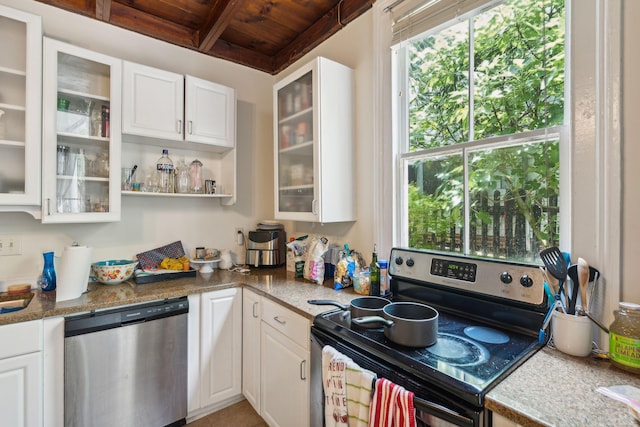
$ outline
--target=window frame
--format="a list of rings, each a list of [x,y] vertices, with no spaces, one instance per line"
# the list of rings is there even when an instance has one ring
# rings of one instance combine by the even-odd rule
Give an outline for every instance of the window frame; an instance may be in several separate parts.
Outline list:
[[[565,101],[565,128],[561,137],[571,143],[560,145],[561,162],[561,249],[586,259],[601,271],[602,279],[599,311],[593,314],[607,324],[613,320],[613,314],[621,295],[621,164],[621,104],[622,0],[566,0],[566,18],[570,43],[567,47],[565,59],[568,63],[568,97]],[[376,189],[373,193],[373,205],[382,207],[373,211],[374,231],[380,251],[389,251],[400,242],[396,219],[399,200],[396,189],[403,178],[398,149],[394,141],[398,131],[397,124],[390,119],[399,102],[391,85],[396,79],[394,64],[398,60],[391,50],[391,17],[387,10],[399,0],[379,0],[373,4],[374,104],[374,162],[378,167],[374,168],[372,179]],[[605,334],[600,332],[600,347],[606,350],[609,346]]]
[[[397,120],[394,142],[398,150],[399,173],[400,179],[394,189],[395,199],[400,200],[396,207],[395,217],[396,237],[395,244],[408,247],[408,201],[406,184],[408,180],[408,160],[415,160],[430,154],[439,154],[446,155],[459,152],[463,160],[464,172],[464,182],[463,237],[463,255],[470,255],[470,221],[468,175],[468,156],[471,151],[481,148],[503,148],[525,144],[537,140],[558,137],[561,146],[567,143],[563,138],[566,134],[567,120],[566,106],[564,124],[510,134],[493,136],[477,140],[473,138],[474,132],[474,80],[469,80],[469,127],[468,131],[470,140],[445,146],[410,152],[409,123],[407,115],[409,104],[409,83],[406,72],[397,75],[392,84],[392,92],[398,94],[398,101],[392,113]],[[394,71],[400,69],[407,70],[409,59],[408,45],[415,40],[434,34],[455,24],[450,19],[440,24],[391,47],[396,60],[393,65]],[[504,3],[505,1],[487,0],[485,4],[476,4],[476,8],[456,18],[458,22],[468,21],[470,67],[474,66],[472,59],[474,52],[475,33],[472,28],[475,17]],[[565,82],[565,105],[569,98],[568,82]],[[570,33],[565,36],[565,45],[569,44]],[[569,66],[565,61],[565,71]],[[400,188],[404,185],[404,191]]]

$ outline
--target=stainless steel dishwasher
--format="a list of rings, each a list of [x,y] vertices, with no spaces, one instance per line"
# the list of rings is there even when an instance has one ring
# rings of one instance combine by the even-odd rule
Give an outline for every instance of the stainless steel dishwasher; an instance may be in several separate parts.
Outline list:
[[[65,359],[64,412],[65,426],[109,426],[132,426],[141,427],[184,426],[187,413],[187,325],[188,299],[184,297],[72,316],[65,319]]]

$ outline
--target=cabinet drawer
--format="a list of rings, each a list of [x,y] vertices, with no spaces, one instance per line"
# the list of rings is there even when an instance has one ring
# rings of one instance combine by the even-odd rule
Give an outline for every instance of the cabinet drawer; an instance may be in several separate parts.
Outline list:
[[[309,349],[309,344],[310,324],[308,319],[268,299],[263,298],[263,307],[262,320],[291,339],[305,349]]]
[[[0,353],[0,359],[41,351],[42,347],[42,320],[35,320],[33,321],[16,323],[0,326]]]

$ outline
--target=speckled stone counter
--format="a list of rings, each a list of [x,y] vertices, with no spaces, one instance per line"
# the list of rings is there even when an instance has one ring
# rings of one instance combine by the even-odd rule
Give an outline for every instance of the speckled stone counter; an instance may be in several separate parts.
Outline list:
[[[542,349],[487,394],[484,406],[523,426],[609,426],[613,427],[638,426],[625,404],[614,400],[595,391],[599,387],[618,385],[632,385],[640,388],[640,376],[628,373],[612,366],[608,360],[572,357],[552,348],[546,347]]]
[[[331,306],[317,306],[306,303],[307,299],[330,299],[346,304],[357,295],[353,293],[352,288],[336,291],[330,286],[328,281],[322,286],[294,277],[294,273],[286,272],[284,268],[274,269],[253,269],[249,275],[218,269],[211,274],[173,280],[136,285],[133,279],[119,285],[108,286],[97,283],[90,283],[86,292],[76,299],[59,302],[55,302],[56,296],[55,291],[49,292],[34,291],[35,295],[29,306],[20,311],[0,315],[0,325],[56,316],[64,316],[76,313],[187,295],[246,285],[255,291],[273,299],[304,316],[311,318],[320,313],[329,310]]]
[[[640,387],[640,376],[630,374],[612,367],[608,361],[573,357],[549,348],[543,348],[485,396],[485,404],[488,409],[524,426],[638,426],[624,404],[613,400],[595,391],[597,387],[625,384]],[[218,269],[211,274],[160,282],[136,285],[132,280],[113,287],[91,282],[87,292],[75,299],[56,303],[55,291],[46,293],[37,291],[28,307],[17,312],[0,315],[0,325],[55,316],[64,316],[76,313],[224,289],[243,286],[268,297],[310,319],[332,307],[307,304],[307,299],[330,299],[347,305],[356,295],[351,288],[336,291],[328,280],[323,287],[295,277],[283,268],[271,269],[252,269],[250,274],[242,274]]]

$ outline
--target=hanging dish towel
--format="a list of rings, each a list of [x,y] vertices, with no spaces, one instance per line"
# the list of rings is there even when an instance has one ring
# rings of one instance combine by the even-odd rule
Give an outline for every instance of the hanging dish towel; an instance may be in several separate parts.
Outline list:
[[[347,389],[346,391],[347,403],[348,423],[349,427],[369,427],[369,416],[370,406],[372,398],[373,382],[377,377],[374,373],[361,367],[353,361],[348,361],[346,368],[346,381]]]
[[[325,398],[325,427],[348,427],[346,387],[346,364],[352,360],[331,347],[327,345],[322,349],[322,364],[323,386]]]
[[[370,409],[370,426],[375,427],[416,427],[415,410],[413,403],[414,393],[406,390],[402,387],[382,377],[375,382],[375,390]]]

